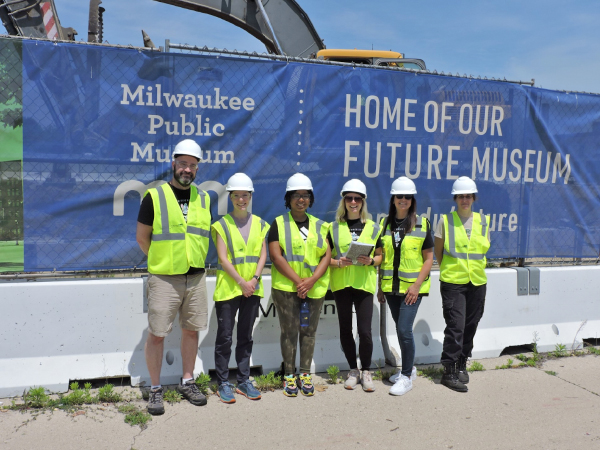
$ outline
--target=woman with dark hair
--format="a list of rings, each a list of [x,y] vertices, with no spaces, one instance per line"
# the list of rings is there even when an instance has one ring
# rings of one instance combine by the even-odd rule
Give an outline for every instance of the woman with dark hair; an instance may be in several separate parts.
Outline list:
[[[327,240],[329,225],[306,212],[313,204],[314,198],[312,183],[307,176],[298,173],[289,178],[286,188],[285,205],[291,211],[276,218],[273,222],[269,233],[268,242],[272,264],[272,300],[275,305],[281,328],[280,342],[283,360],[284,381],[284,395],[295,398],[298,394],[295,367],[297,345],[300,341],[300,370],[299,381],[301,393],[306,396],[314,396],[314,388],[310,371],[314,352],[316,332],[323,303],[329,284],[329,265],[331,253]]]
[[[402,367],[400,372],[389,378],[394,384],[390,390],[390,395],[403,395],[412,389],[412,382],[416,377],[416,370],[413,366],[415,353],[415,346],[413,334],[413,325],[422,297],[428,295],[430,287],[429,273],[433,263],[433,239],[430,233],[431,227],[428,219],[417,215],[416,186],[408,177],[401,177],[392,182],[388,216],[381,221],[381,232],[384,251],[384,260],[379,269],[379,280],[378,299],[381,304],[387,300],[393,318],[396,324],[398,338],[401,350]]]
[[[342,197],[336,215],[336,221],[332,224],[329,236],[332,251],[330,283],[335,300],[340,329],[340,341],[350,368],[345,385],[345,389],[355,389],[359,382],[365,392],[371,392],[375,390],[370,370],[373,347],[371,328],[373,309],[373,296],[376,290],[377,276],[375,267],[382,263],[382,255],[379,225],[371,220],[367,210],[367,196],[366,187],[363,182],[353,178],[345,183],[341,192]],[[356,264],[345,255],[353,241],[374,246],[370,254],[358,256]],[[358,368],[355,340],[353,334],[353,307],[356,314],[357,329],[359,337],[359,353],[362,373]]]
[[[453,185],[452,194],[458,210],[444,216],[438,223],[435,234],[435,252],[440,268],[440,286],[444,318],[446,323],[441,361],[444,367],[441,383],[450,389],[460,392],[468,392],[469,376],[466,367],[473,348],[473,340],[480,320],[484,311],[487,281],[485,270],[486,264],[486,254],[490,247],[489,230],[489,217],[471,210],[478,192],[475,182],[466,176],[458,178]]]

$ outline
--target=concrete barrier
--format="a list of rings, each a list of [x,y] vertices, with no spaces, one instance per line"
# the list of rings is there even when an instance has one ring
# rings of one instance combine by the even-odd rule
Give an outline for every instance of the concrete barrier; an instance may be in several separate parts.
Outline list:
[[[23,281],[0,282],[0,296],[3,312],[0,333],[0,397],[21,395],[24,389],[34,386],[43,386],[55,392],[66,392],[70,380],[94,379],[130,376],[132,386],[149,382],[143,351],[147,333],[147,316],[144,297],[144,278],[124,278],[107,280]],[[531,343],[536,332],[540,351],[554,350],[555,344],[578,345],[583,338],[599,337],[600,330],[600,267],[578,267],[541,268],[539,295],[518,295],[517,272],[511,269],[493,269],[488,271],[488,292],[485,312],[475,340],[474,358],[497,357],[505,347]],[[439,290],[438,272],[432,272],[432,294],[422,302],[415,322],[416,364],[439,362],[444,327]],[[254,334],[254,348],[251,365],[261,366],[264,373],[278,368],[281,362],[279,325],[274,306],[268,297],[262,300]],[[331,365],[336,365],[342,369],[348,369],[339,341],[339,330],[334,301],[326,301],[318,330],[312,370],[321,372]],[[381,306],[375,299],[373,323],[374,352],[372,361],[383,363],[384,359],[395,366],[400,364],[400,351],[393,321],[385,305]],[[201,332],[196,368],[197,373],[214,370],[214,346],[217,324],[213,301],[209,301],[209,330]],[[181,332],[177,323],[165,342],[165,352],[161,380],[165,384],[177,383],[181,374],[179,343]],[[214,291],[215,278],[207,278],[209,299]],[[270,293],[270,277],[264,277],[265,292]],[[236,365],[233,356],[230,365]]]

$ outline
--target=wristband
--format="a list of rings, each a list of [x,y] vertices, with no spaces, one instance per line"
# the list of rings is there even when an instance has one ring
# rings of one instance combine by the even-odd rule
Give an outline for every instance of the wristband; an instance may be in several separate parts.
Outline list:
[[[374,258],[371,258],[372,260],[370,264],[368,265],[373,266],[374,266]]]
[[[259,283],[261,278],[259,275],[258,275],[254,275],[253,278],[257,280]]]

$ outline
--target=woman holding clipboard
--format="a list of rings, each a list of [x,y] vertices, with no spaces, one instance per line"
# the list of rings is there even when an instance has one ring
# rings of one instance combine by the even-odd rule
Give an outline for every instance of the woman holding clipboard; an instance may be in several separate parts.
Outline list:
[[[401,350],[402,368],[400,372],[389,379],[394,384],[390,390],[390,395],[403,395],[412,389],[412,382],[416,377],[416,371],[413,367],[415,352],[415,346],[413,334],[413,325],[422,297],[428,295],[430,286],[429,273],[433,263],[433,250],[434,244],[428,219],[417,215],[416,187],[413,181],[406,177],[401,177],[392,182],[388,216],[381,221],[384,260],[379,270],[379,280],[378,299],[381,304],[387,302],[396,325],[398,338]]]
[[[373,296],[375,292],[377,276],[375,267],[382,263],[382,245],[379,225],[371,220],[367,210],[367,193],[365,184],[356,178],[345,183],[341,192],[342,197],[336,213],[336,219],[331,226],[328,238],[332,249],[332,258],[330,262],[330,285],[334,295],[339,320],[341,345],[350,368],[345,385],[345,389],[355,389],[360,382],[365,392],[373,392],[375,388],[370,370],[373,347],[371,328],[373,309]],[[345,256],[353,242],[365,244],[367,249],[354,261]],[[356,315],[359,340],[359,353],[362,372],[358,370],[356,347],[352,326],[352,311],[353,305]]]

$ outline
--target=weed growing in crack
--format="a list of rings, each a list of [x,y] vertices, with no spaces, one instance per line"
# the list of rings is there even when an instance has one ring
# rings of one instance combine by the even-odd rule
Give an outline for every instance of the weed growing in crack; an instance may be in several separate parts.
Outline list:
[[[265,375],[259,375],[254,377],[255,384],[257,389],[264,392],[267,391],[273,391],[277,389],[281,389],[283,387],[282,376],[276,376],[274,370]]]
[[[196,377],[195,382],[198,387],[198,388],[204,395],[208,395],[209,385],[210,381],[211,383],[211,379],[210,375],[206,374],[202,372]],[[217,392],[214,389],[213,392]]]
[[[136,406],[131,404],[127,404],[125,405],[119,406],[118,411],[126,415],[124,421],[132,426],[139,426],[142,430],[146,428],[148,422],[152,420],[150,414],[142,410]]]
[[[181,394],[180,394],[175,390],[171,389],[165,391],[163,396],[164,400],[165,401],[171,404],[177,403],[181,402],[182,398],[183,398]]]
[[[477,361],[473,361],[467,369],[468,372],[484,371],[485,369],[483,365],[479,362]]]
[[[339,380],[339,375],[340,371],[338,367],[334,365],[327,367],[327,373],[329,377],[328,383],[332,384],[338,384]]]

